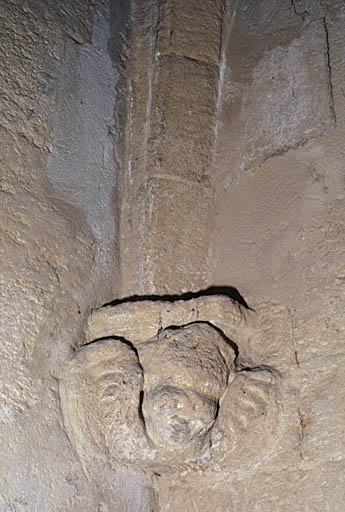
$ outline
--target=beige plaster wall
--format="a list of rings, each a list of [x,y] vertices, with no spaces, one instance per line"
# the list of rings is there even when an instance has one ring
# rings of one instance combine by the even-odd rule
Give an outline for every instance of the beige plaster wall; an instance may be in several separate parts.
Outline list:
[[[156,480],[163,510],[272,511],[342,511],[344,507],[345,438],[344,433],[344,324],[345,314],[344,261],[345,210],[344,151],[344,7],[342,2],[234,2],[228,3],[224,18],[216,129],[216,140],[211,182],[215,191],[215,221],[212,231],[208,264],[208,286],[234,286],[256,312],[259,320],[257,358],[278,367],[285,385],[283,419],[274,452],[248,466],[239,466],[231,472],[194,475],[182,474],[173,479],[160,476]]]
[[[150,491],[145,492],[145,477],[121,469],[117,472],[106,468],[90,477],[91,468],[83,467],[73,450],[66,435],[61,413],[57,378],[64,361],[70,358],[83,335],[83,326],[91,308],[111,300],[117,293],[119,282],[118,268],[116,179],[118,168],[114,156],[121,139],[115,135],[114,110],[121,111],[120,51],[123,45],[119,31],[119,21],[125,26],[128,21],[128,8],[109,6],[107,2],[65,1],[15,0],[1,3],[0,10],[2,63],[0,73],[1,106],[0,121],[1,170],[0,199],[0,318],[0,510],[13,512],[70,511],[147,510]]]
[[[232,510],[282,511],[289,510],[303,511],[344,510],[344,413],[345,289],[344,285],[345,197],[344,164],[344,47],[344,7],[342,2],[317,3],[313,2],[264,2],[260,9],[252,4],[253,12],[239,4],[224,53],[226,65],[219,122],[217,157],[217,213],[212,245],[212,268],[210,275],[211,283],[236,286],[257,313],[269,310],[272,318],[279,316],[287,332],[286,347],[293,346],[295,353],[295,371],[291,377],[294,383],[296,406],[300,417],[299,438],[289,455],[272,462],[270,469],[241,472],[230,478]],[[236,36],[248,26],[246,41]],[[267,343],[263,330],[262,343]]]
[[[344,298],[345,260],[344,100],[345,10],[341,0],[192,2],[150,1],[67,1],[12,0],[0,6],[2,40],[0,135],[1,152],[0,217],[1,338],[0,345],[0,510],[21,512],[56,511],[257,511],[344,511]],[[145,294],[177,294],[204,289],[211,286],[235,286],[258,316],[258,334],[253,349],[257,362],[275,365],[284,382],[284,414],[274,450],[249,466],[238,465],[230,471],[147,476],[121,468],[116,471],[98,463],[86,468],[73,450],[62,422],[57,382],[59,372],[84,337],[89,310],[117,298]]]

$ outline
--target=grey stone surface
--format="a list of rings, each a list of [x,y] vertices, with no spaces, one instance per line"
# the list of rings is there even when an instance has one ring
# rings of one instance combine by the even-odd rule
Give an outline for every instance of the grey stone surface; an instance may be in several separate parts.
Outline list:
[[[2,362],[0,372],[0,509],[13,512],[103,510],[148,510],[151,497],[150,485],[143,475],[118,468],[112,470],[105,468],[92,479],[75,454],[65,434],[57,388],[56,376],[61,365],[69,358],[83,331],[83,324],[91,307],[109,301],[118,286],[118,276],[116,272],[114,187],[113,138],[108,135],[114,109],[116,77],[106,53],[107,41],[100,42],[106,35],[107,21],[96,21],[92,36],[95,4],[87,1],[45,2],[30,0],[2,2],[0,8],[2,66],[0,73],[1,104],[0,123],[1,161],[0,182],[0,358]],[[83,68],[78,75],[74,62],[67,62],[77,50],[83,55]],[[47,160],[59,154],[59,166],[47,169]],[[79,101],[88,101],[90,110],[77,108]],[[96,92],[91,92],[91,80],[97,81]],[[107,3],[101,8],[104,15],[107,11]],[[109,272],[114,272],[112,280],[108,278]],[[103,60],[94,59],[101,53]]]
[[[207,254],[213,222],[214,206],[213,187],[210,179],[215,132],[215,121],[219,67],[218,50],[220,46],[223,9],[220,1],[203,2],[202,6],[194,2],[146,1],[133,2],[133,22],[137,29],[133,31],[129,94],[128,121],[125,143],[126,151],[123,161],[123,171],[119,185],[122,200],[120,228],[121,236],[121,252],[123,256],[121,297],[138,294],[179,294],[190,290],[196,291],[207,285]],[[198,209],[194,217],[188,214],[194,208]],[[165,261],[163,272],[159,261]]]
[[[0,361],[0,509],[19,512],[58,511],[252,511],[344,511],[344,246],[344,189],[345,49],[343,0],[295,0],[207,2],[136,1],[94,2],[86,0],[69,1],[9,0],[0,5],[1,40],[0,179]],[[240,377],[257,363],[261,373],[266,364],[279,372],[280,427],[257,443],[243,428],[253,419],[259,431],[265,430],[266,417],[252,404],[264,404],[270,385],[250,371],[247,390],[239,378],[234,396],[228,395],[219,408],[228,411],[226,421],[246,403],[237,423],[242,441],[232,456],[219,459],[213,470],[158,473],[150,479],[140,472],[106,464],[96,456],[86,463],[67,439],[56,378],[84,342],[89,314],[111,300],[144,293],[177,294],[218,285],[236,287],[256,313],[255,329],[238,339]],[[230,430],[234,437],[236,415]]]
[[[69,436],[76,450],[85,461],[94,457],[114,465],[118,462],[154,473],[169,473],[184,470],[214,471],[218,472],[255,464],[273,452],[281,436],[283,403],[280,391],[281,377],[278,370],[268,364],[260,365],[259,361],[245,367],[242,348],[247,348],[250,325],[246,325],[246,315],[228,297],[214,296],[175,302],[149,301],[131,302],[105,308],[91,317],[89,333],[100,333],[102,326],[107,337],[86,343],[66,366],[60,376],[61,403]],[[239,342],[239,346],[234,344],[234,338]]]
[[[228,19],[231,24],[223,45],[223,64],[224,68],[220,90],[219,116],[218,124],[226,126],[223,139],[220,131],[219,146],[222,160],[231,160],[232,174],[220,177],[226,187],[242,173],[269,158],[304,144],[313,138],[325,135],[333,130],[335,119],[327,22],[324,9],[315,5],[308,16],[301,16],[299,11],[303,7],[294,3],[290,4],[284,0],[274,2],[234,4],[229,9]]]
[[[160,330],[172,326],[182,326],[194,322],[209,322],[223,331],[228,338],[245,349],[250,340],[255,334],[255,314],[234,301],[225,296],[216,295],[207,297],[202,296],[194,299],[170,301],[156,300],[141,300],[126,302],[113,306],[106,306],[92,312],[88,320],[85,340],[86,344],[96,339],[109,336],[122,337],[136,345],[148,341],[158,334]]]
[[[111,57],[108,52],[108,46],[110,39],[110,25],[105,13],[99,7],[95,15],[91,44],[81,45],[72,40],[66,41],[64,56],[59,82],[56,93],[57,99],[53,124],[53,146],[47,161],[48,176],[64,197],[84,213],[98,243],[97,263],[101,268],[112,262],[111,255],[117,234],[114,200],[117,169],[115,168],[113,139],[114,114],[118,73],[113,67]]]

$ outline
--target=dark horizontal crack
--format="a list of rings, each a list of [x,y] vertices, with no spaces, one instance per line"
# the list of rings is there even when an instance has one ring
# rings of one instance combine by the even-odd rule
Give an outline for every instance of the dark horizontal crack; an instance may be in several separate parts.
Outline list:
[[[252,367],[248,366],[241,366],[241,363],[237,369],[237,373],[244,372],[254,372],[252,373],[258,372],[265,371],[269,373],[274,376],[276,376],[280,375],[279,371],[274,368],[270,366],[265,364],[257,365]]]
[[[179,295],[177,294],[151,295],[135,295],[121,299],[117,299],[105,304],[95,310],[105,307],[118,305],[123,303],[144,301],[148,300],[153,301],[161,301],[172,302],[180,300],[188,300],[196,298],[217,295],[222,295],[228,297],[231,301],[240,305],[247,309],[254,311],[254,309],[248,305],[246,301],[236,288],[229,286],[211,286],[211,287],[194,292],[187,292]]]

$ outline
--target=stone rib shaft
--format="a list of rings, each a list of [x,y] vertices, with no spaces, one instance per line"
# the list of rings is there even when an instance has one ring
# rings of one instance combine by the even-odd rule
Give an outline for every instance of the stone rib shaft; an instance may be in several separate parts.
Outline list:
[[[120,185],[122,201],[121,216],[121,254],[122,260],[121,295],[177,293],[204,288],[207,284],[207,258],[210,234],[213,222],[213,189],[211,183],[211,166],[214,141],[219,71],[219,59],[223,6],[221,0],[201,2],[177,0],[145,0],[133,4],[133,27],[129,84],[129,105],[127,122],[125,168]]]

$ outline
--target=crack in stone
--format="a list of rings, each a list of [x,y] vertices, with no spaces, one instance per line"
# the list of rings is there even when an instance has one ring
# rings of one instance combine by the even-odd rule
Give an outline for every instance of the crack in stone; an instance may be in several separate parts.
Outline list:
[[[295,0],[291,0],[291,10],[304,21],[306,17],[306,15],[308,15],[310,14],[309,11],[306,10],[302,12],[297,9],[296,5]]]
[[[269,365],[268,365],[263,364],[252,367],[246,366],[240,366],[237,370],[238,373],[243,372],[251,372],[255,373],[256,372],[260,372],[264,371],[267,372],[273,376],[280,376],[280,372]]]
[[[296,402],[297,400],[296,408],[299,421],[299,430],[298,434],[300,442],[299,445],[299,453],[301,460],[304,460],[303,450],[304,432],[304,417],[301,411],[300,403],[301,401],[301,391],[300,386],[296,392]],[[295,314],[295,310],[293,307],[292,309],[288,308],[288,310],[291,322],[291,338],[294,349],[294,353],[295,357],[296,367],[300,376],[300,364],[297,347],[295,332],[297,328],[297,323]]]
[[[322,20],[323,25],[325,33],[326,47],[327,64],[328,70],[329,92],[330,96],[330,110],[331,110],[335,125],[337,121],[334,102],[333,86],[332,81],[332,75],[331,58],[330,53],[329,34],[326,17],[325,15]]]

